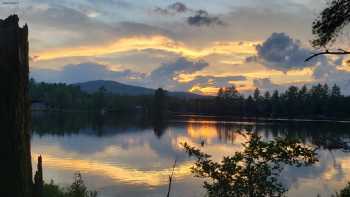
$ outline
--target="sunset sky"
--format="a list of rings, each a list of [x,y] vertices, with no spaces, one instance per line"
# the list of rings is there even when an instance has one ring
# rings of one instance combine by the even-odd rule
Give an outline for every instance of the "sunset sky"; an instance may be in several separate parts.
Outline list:
[[[202,94],[215,94],[219,87],[235,84],[241,92],[248,92],[257,87],[264,90],[281,89],[290,85],[296,85],[321,83],[338,84],[345,93],[350,93],[350,66],[346,64],[347,57],[319,57],[305,64],[304,59],[311,55],[315,50],[310,47],[312,22],[325,5],[323,0],[217,0],[213,1],[193,0],[174,1],[166,0],[27,0],[20,0],[18,6],[1,5],[0,11],[2,19],[12,13],[18,13],[23,23],[28,23],[30,32],[30,60],[31,76],[40,81],[73,83],[94,80],[114,80],[119,82],[153,88],[161,87],[173,91],[189,91]]]

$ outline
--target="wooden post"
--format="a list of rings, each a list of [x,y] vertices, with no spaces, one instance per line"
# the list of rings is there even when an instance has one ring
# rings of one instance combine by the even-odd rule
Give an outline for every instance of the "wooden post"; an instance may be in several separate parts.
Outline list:
[[[22,28],[18,26],[19,19],[17,15],[13,15],[4,20],[0,20],[0,131],[1,135],[0,140],[0,164],[1,174],[0,197],[28,197],[32,196],[32,188],[33,184],[32,177],[32,172],[30,146],[30,106],[28,92],[28,75],[29,71],[28,40],[28,28],[26,25]]]

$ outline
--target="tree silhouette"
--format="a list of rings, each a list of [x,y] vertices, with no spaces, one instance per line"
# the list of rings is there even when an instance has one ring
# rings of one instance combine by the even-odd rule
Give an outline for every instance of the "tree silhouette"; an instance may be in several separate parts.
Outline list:
[[[328,45],[336,40],[336,39],[342,32],[345,26],[349,24],[350,20],[350,0],[332,0],[328,3],[328,7],[323,10],[318,17],[312,24],[312,31],[316,38],[311,42],[315,48],[327,48],[327,44]],[[339,55],[343,55],[350,54],[350,52],[345,50],[339,49],[339,51],[330,51],[327,49],[324,52],[316,53],[305,60],[308,61],[317,56],[322,55],[328,54]]]
[[[349,184],[338,193],[336,193],[335,197],[349,197],[350,195],[350,183],[347,183]]]
[[[167,95],[166,91],[161,88],[160,88],[156,90],[154,96],[154,117],[159,121],[163,120],[166,114],[165,115],[167,108],[167,98],[166,100]]]
[[[43,180],[43,173],[42,158],[40,155],[38,158],[37,170],[34,177],[33,193],[34,197],[44,197],[43,194],[44,181]]]
[[[28,87],[29,81],[28,77],[29,73],[29,57],[28,26],[19,27],[19,19],[17,15],[13,15],[3,20],[0,19],[0,88],[2,91],[0,98],[0,118],[2,139],[0,145],[1,162],[2,176],[2,180],[0,192],[0,196],[23,197],[28,197],[32,196],[32,171],[30,145],[30,117],[29,94]]]
[[[277,179],[283,169],[284,165],[301,166],[308,166],[318,161],[315,150],[300,144],[298,141],[294,140],[278,138],[272,141],[264,141],[255,133],[247,133],[247,143],[243,144],[244,148],[242,152],[237,152],[232,156],[224,157],[220,163],[211,160],[211,156],[202,152],[198,149],[190,146],[186,143],[183,145],[188,154],[197,158],[197,160],[192,168],[192,172],[198,177],[205,178],[211,181],[204,181],[204,187],[207,191],[209,197],[254,197],[277,196],[282,196],[287,190]]]
[[[75,179],[74,181],[68,189],[67,193],[67,197],[97,197],[97,192],[95,191],[88,191],[87,187],[86,187],[82,178],[82,175],[79,173],[75,173],[74,178]]]

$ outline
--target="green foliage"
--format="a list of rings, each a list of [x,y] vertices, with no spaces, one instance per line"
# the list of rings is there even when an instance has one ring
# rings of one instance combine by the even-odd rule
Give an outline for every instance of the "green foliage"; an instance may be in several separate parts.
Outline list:
[[[317,38],[312,41],[313,47],[326,47],[330,43],[335,40],[344,27],[349,24],[350,20],[350,0],[332,0],[328,3],[328,7],[323,10],[320,15],[313,23],[312,27],[313,33]]]
[[[72,184],[68,189],[67,194],[66,192],[67,197],[97,197],[97,192],[95,191],[88,191],[85,185],[81,175],[80,173],[76,173],[75,176],[75,180]]]
[[[52,181],[48,184],[45,183],[44,185],[43,194],[44,197],[64,197],[66,196],[65,193],[62,188],[61,188],[57,185],[54,184],[53,180],[50,180]]]
[[[277,178],[283,169],[284,165],[301,166],[308,166],[318,161],[315,150],[301,145],[298,141],[294,140],[278,138],[272,141],[264,141],[255,133],[247,133],[248,142],[243,145],[245,149],[241,152],[237,152],[232,156],[224,157],[220,163],[210,160],[211,156],[200,151],[199,149],[192,147],[185,143],[183,145],[188,154],[197,158],[197,160],[192,168],[192,172],[198,177],[205,178],[211,181],[204,181],[204,187],[207,191],[209,197],[214,197],[218,196],[223,197],[245,197],[282,196],[286,190]]]
[[[337,192],[336,197],[350,197],[350,183],[347,183],[349,184],[338,193]]]
[[[74,176],[74,181],[69,188],[62,188],[57,185],[56,186],[52,180],[51,180],[50,184],[44,184],[43,196],[46,197],[97,197],[98,193],[95,191],[89,191],[85,185],[81,175],[80,173],[76,173]]]

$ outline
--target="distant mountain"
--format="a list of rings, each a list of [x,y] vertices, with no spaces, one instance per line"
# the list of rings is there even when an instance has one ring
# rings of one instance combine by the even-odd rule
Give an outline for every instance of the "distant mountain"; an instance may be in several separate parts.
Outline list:
[[[73,85],[78,86],[79,86],[81,90],[88,93],[92,93],[96,92],[102,87],[104,87],[109,93],[121,95],[137,96],[146,95],[153,95],[155,91],[154,89],[130,85],[128,85],[121,83],[113,81],[101,80],[97,80],[95,81],[91,81],[80,83],[73,84]],[[199,98],[203,97],[203,96],[191,93],[185,92],[168,92],[168,95],[171,96],[183,98]]]

